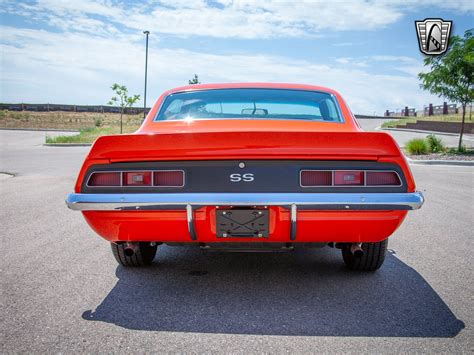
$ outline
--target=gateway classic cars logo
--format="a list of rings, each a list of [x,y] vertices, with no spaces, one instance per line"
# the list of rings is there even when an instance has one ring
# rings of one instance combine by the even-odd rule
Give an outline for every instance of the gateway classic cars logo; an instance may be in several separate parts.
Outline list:
[[[417,32],[420,51],[427,55],[439,55],[445,53],[447,49],[451,30],[452,21],[447,21],[437,18],[428,18],[422,21],[415,21],[415,24]]]

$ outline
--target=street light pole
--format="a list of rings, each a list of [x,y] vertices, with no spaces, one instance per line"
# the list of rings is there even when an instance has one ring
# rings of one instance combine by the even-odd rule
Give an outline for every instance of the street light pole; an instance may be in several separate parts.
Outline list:
[[[147,70],[148,52],[148,38],[150,33],[151,32],[147,31],[142,32],[146,35],[146,48],[145,67],[145,75],[144,94],[144,103],[143,118],[147,117],[146,116],[146,104],[147,86]]]

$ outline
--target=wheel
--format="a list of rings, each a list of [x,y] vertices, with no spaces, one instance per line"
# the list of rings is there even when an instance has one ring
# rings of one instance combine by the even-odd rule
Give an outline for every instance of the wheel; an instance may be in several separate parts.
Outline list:
[[[388,243],[388,239],[379,242],[373,243],[362,243],[362,249],[364,252],[363,256],[359,257],[355,257],[350,251],[350,247],[346,247],[341,250],[343,258],[345,264],[349,269],[361,271],[374,271],[380,268],[384,262],[385,256],[387,249]]]
[[[116,260],[120,265],[128,267],[134,267],[150,265],[155,257],[157,249],[157,244],[152,245],[147,242],[140,242],[138,243],[134,243],[132,248],[128,245],[124,243],[119,244],[111,243],[112,252]]]

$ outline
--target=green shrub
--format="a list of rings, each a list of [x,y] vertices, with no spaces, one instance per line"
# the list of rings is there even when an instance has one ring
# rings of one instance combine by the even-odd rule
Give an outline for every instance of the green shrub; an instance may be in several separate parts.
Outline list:
[[[461,144],[460,149],[457,150],[458,153],[467,153],[467,148],[465,144]]]
[[[453,148],[447,148],[446,151],[449,154],[453,154],[470,155],[474,155],[474,150],[471,150],[467,148],[465,144],[462,144],[460,149],[452,147]]]
[[[419,155],[426,154],[429,152],[429,148],[428,144],[425,139],[419,138],[414,138],[407,142],[405,146],[406,151],[410,154],[415,155]]]
[[[95,127],[88,127],[80,129],[80,133],[88,133],[92,132],[97,131],[97,128]]]
[[[96,117],[94,120],[95,127],[101,127],[102,125],[102,119],[100,117]]]
[[[442,142],[441,138],[437,137],[433,134],[431,134],[426,137],[426,141],[428,145],[430,152],[436,153],[440,153],[445,151],[445,147],[443,143]]]

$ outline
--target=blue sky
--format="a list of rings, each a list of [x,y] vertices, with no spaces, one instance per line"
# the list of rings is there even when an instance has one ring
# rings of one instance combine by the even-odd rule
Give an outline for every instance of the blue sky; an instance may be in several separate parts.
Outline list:
[[[144,48],[144,29],[150,30],[149,79],[147,101],[150,105],[165,89],[185,84],[197,72],[202,82],[227,82],[260,81],[306,83],[331,87],[341,93],[355,113],[382,114],[385,109],[396,110],[406,105],[420,109],[429,102],[437,104],[444,101],[420,90],[416,74],[423,70],[423,55],[419,52],[414,23],[427,17],[438,17],[453,21],[453,34],[463,34],[466,29],[474,27],[474,1],[409,0],[383,1],[339,1],[169,0],[142,2],[137,1],[93,0],[70,1],[60,0],[16,1],[0,0],[0,15],[1,75],[0,102],[89,104],[105,104],[111,96],[110,85],[115,82],[126,85],[131,93],[143,94]]]

